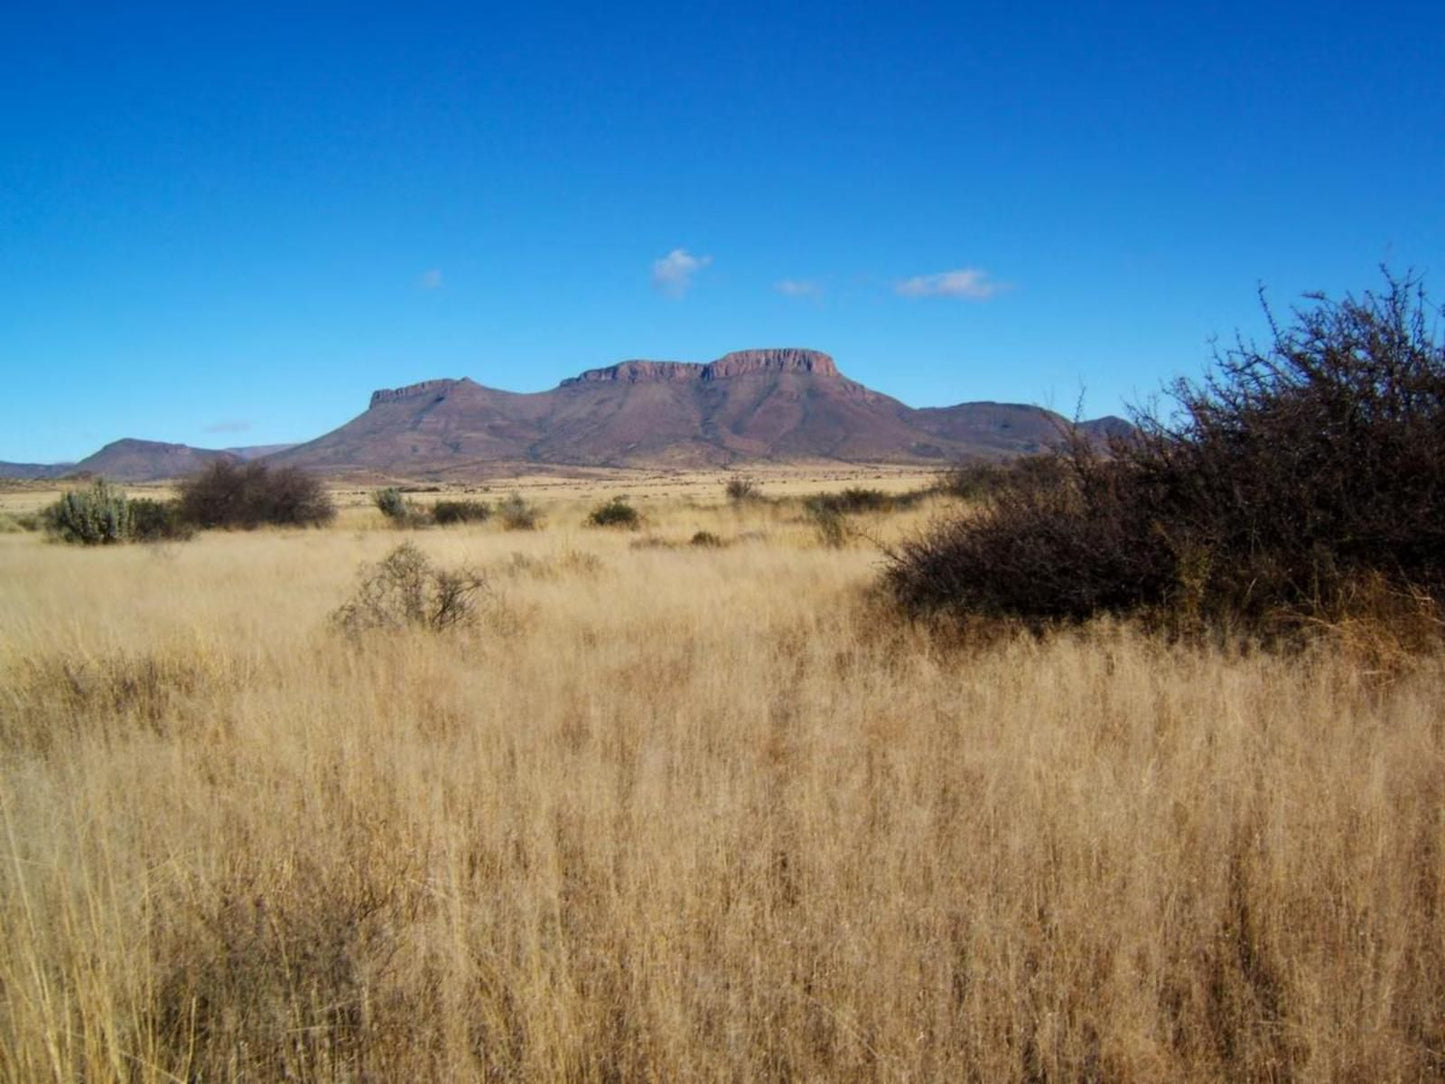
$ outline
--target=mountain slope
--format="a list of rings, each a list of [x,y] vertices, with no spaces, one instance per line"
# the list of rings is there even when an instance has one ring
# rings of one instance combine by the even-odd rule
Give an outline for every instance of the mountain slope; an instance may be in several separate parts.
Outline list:
[[[239,458],[228,452],[193,448],[187,445],[126,438],[112,442],[70,468],[72,473],[89,473],[118,482],[144,482],[180,478],[197,472],[214,460]]]

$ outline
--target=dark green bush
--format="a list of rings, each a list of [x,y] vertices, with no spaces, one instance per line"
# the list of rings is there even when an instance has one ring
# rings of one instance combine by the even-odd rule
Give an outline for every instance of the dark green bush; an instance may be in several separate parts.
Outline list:
[[[183,519],[178,500],[164,501],[147,498],[138,498],[130,500],[131,538],[136,541],[183,541],[192,538],[195,532],[194,527]]]
[[[58,500],[43,511],[42,518],[47,532],[64,542],[89,545],[122,543],[129,539],[131,530],[130,505],[124,492],[98,478],[88,489],[66,491]]]
[[[254,528],[265,524],[287,526],[321,526],[335,517],[335,508],[321,480],[295,467],[272,469],[260,462],[239,463],[231,460],[218,460],[181,485],[179,501],[183,520],[199,528]]]
[[[457,500],[439,500],[433,506],[431,512],[433,520],[440,525],[447,525],[459,523],[484,522],[492,516],[492,508],[488,502],[466,499]]]
[[[894,550],[885,577],[896,598],[911,611],[949,610],[1048,620],[1081,620],[1099,613],[1138,613],[1260,629],[1348,613],[1359,597],[1378,597],[1380,585],[1411,598],[1445,599],[1445,368],[1445,346],[1436,338],[1435,315],[1417,281],[1387,277],[1388,290],[1338,302],[1313,294],[1288,329],[1271,320],[1274,341],[1264,348],[1241,342],[1220,356],[1203,383],[1180,381],[1172,387],[1173,413],[1136,415],[1138,431],[1100,453],[1082,439],[1070,442],[1041,469],[997,487],[979,513],[949,523]]]
[[[634,530],[641,524],[641,517],[638,511],[626,501],[625,497],[617,496],[606,503],[594,508],[587,518],[590,525],[601,527],[620,527]]]

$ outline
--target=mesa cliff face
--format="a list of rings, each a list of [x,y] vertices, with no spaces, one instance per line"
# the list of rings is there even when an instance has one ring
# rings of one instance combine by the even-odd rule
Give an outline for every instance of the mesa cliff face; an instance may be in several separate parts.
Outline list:
[[[795,373],[836,377],[840,375],[832,358],[825,353],[800,348],[778,348],[732,352],[707,364],[666,361],[630,360],[608,367],[584,371],[581,375],[563,380],[559,386],[566,387],[584,383],[611,382],[694,381],[705,382],[746,375],[774,373]]]

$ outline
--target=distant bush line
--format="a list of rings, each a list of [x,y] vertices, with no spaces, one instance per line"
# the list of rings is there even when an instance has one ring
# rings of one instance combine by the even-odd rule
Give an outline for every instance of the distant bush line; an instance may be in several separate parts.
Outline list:
[[[102,479],[94,481],[86,488],[68,491],[39,515],[41,524],[50,536],[62,542],[89,545],[190,539],[199,528],[255,528],[263,525],[308,526],[325,524],[335,517],[334,505],[320,480],[295,468],[272,470],[260,463],[237,464],[221,460],[181,484],[177,498],[168,501],[128,497],[123,490]]]

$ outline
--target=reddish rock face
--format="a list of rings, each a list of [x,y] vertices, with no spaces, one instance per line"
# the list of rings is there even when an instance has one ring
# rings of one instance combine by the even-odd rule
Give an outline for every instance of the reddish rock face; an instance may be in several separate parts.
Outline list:
[[[699,381],[704,382],[756,373],[803,373],[822,376],[839,376],[838,370],[832,358],[822,352],[796,348],[776,348],[733,352],[707,364],[665,361],[629,360],[610,367],[585,371],[576,377],[563,380],[560,386],[565,387],[583,383],[608,382]]]

